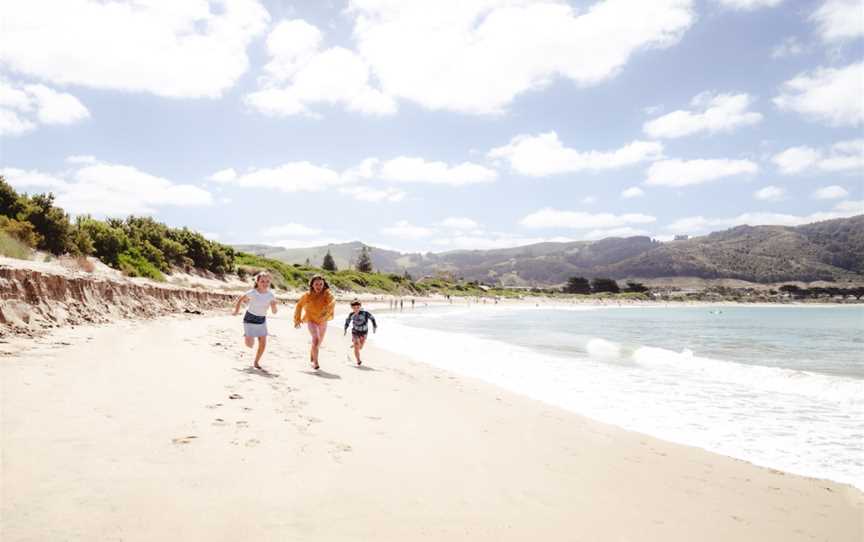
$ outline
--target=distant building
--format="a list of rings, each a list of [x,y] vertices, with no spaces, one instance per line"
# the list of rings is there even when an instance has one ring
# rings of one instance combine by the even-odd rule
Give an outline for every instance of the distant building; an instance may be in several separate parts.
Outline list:
[[[683,234],[681,235],[675,235],[674,238],[675,241],[682,241],[687,240],[689,239],[689,235]]]

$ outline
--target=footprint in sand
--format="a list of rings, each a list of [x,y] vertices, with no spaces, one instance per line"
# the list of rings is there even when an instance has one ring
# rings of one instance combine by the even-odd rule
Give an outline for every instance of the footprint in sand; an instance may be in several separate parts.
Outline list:
[[[246,421],[244,420],[240,420],[235,423],[235,425],[239,428],[247,428],[249,425],[250,424]]]
[[[209,409],[214,409],[219,407],[222,406],[222,403],[214,403],[216,404],[206,405],[204,406]]]
[[[254,447],[260,444],[260,441],[257,439],[250,439],[245,442],[245,446],[248,447]]]
[[[223,426],[227,425],[227,424],[224,419],[220,418],[215,418],[215,419],[212,423],[212,425],[217,426]]]
[[[188,444],[198,437],[193,435],[194,436],[179,437],[172,439],[172,443],[179,445],[184,444]]]
[[[250,407],[242,407],[242,410],[245,411],[251,411],[254,410]]]
[[[241,395],[236,393],[231,393],[233,394],[229,395],[229,399],[234,400],[236,400],[243,399],[243,397]]]

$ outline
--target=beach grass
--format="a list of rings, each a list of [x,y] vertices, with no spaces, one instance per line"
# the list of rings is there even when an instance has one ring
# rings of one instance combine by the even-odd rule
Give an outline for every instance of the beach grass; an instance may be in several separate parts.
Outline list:
[[[32,254],[32,250],[23,243],[12,237],[4,231],[0,230],[0,255],[18,259],[31,259]]]

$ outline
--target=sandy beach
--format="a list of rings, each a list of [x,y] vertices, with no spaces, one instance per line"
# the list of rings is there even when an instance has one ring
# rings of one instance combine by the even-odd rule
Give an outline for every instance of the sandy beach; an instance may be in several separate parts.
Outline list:
[[[61,329],[39,338],[13,338],[1,345],[2,413],[2,540],[45,540],[524,540],[537,536],[550,540],[860,541],[864,535],[864,494],[850,486],[791,475],[607,425],[376,349],[373,335],[360,370],[346,359],[348,344],[337,318],[348,310],[340,306],[321,355],[322,372],[311,372],[307,361],[308,333],[292,328],[287,306],[269,324],[274,337],[262,362],[269,374],[249,369],[250,353],[241,346],[239,318],[221,314],[185,315]]]

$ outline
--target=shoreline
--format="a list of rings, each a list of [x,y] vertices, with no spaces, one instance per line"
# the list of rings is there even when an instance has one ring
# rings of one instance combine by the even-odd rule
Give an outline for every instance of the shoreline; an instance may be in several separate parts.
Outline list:
[[[863,534],[864,494],[849,485],[789,474],[605,424],[468,377],[453,374],[369,345],[364,371],[346,363],[347,342],[332,325],[324,348],[321,374],[310,372],[303,358],[309,338],[292,328],[287,309],[272,319],[274,337],[262,362],[270,375],[248,370],[248,353],[240,346],[238,318],[215,315],[184,315],[58,330],[3,358],[3,530],[10,539],[36,538],[149,540],[181,531],[189,541],[233,536],[255,541],[293,536],[305,540],[409,539],[520,540],[537,534],[560,538],[692,540],[694,532],[704,533],[703,540],[854,540]]]

